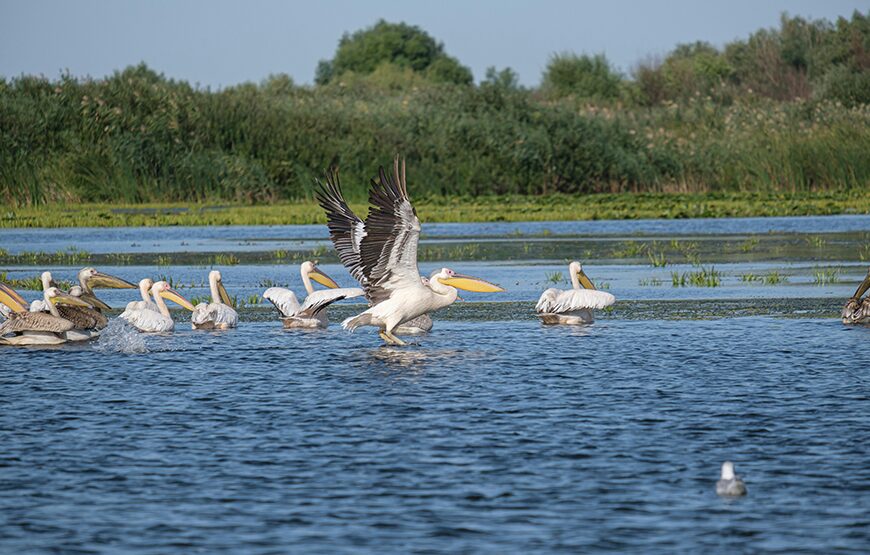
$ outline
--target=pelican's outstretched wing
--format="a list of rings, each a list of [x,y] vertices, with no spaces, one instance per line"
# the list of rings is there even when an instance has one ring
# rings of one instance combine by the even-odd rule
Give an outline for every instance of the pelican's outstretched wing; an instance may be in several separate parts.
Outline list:
[[[0,336],[12,333],[18,333],[31,331],[61,333],[73,329],[74,324],[66,319],[57,317],[48,313],[38,312],[13,312],[9,314],[8,318],[0,327]]]
[[[359,297],[365,294],[364,290],[360,288],[335,288],[315,291],[307,296],[298,313],[292,316],[313,316],[331,304],[340,300],[347,298]]]
[[[350,208],[343,197],[340,184],[338,168],[333,166],[326,172],[326,184],[318,182],[319,187],[315,194],[320,206],[325,210],[331,239],[342,263],[359,283],[365,285],[366,279],[362,267],[360,252],[361,242],[366,233],[364,223]]]
[[[616,300],[611,293],[599,290],[579,289],[561,290],[553,288],[544,291],[536,306],[536,312],[543,314],[559,314],[584,309],[600,309],[614,304]]]
[[[289,289],[277,287],[270,287],[263,294],[263,298],[271,302],[278,311],[281,317],[288,317],[297,313],[301,306],[295,294]]]
[[[417,214],[409,199],[406,186],[404,160],[400,171],[398,156],[395,161],[392,179],[387,176],[383,166],[379,170],[379,182],[372,180],[369,194],[370,210],[364,226],[366,233],[361,242],[361,258],[363,273],[367,279],[366,296],[371,303],[375,305],[390,297],[394,291],[408,287],[420,287],[421,279],[417,264],[417,250],[421,227]]]

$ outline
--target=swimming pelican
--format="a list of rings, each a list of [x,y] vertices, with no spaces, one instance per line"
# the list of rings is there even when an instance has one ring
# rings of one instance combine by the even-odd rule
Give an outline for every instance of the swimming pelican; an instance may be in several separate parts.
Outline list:
[[[158,308],[158,312],[145,308],[134,307],[123,312],[120,317],[141,331],[146,332],[166,332],[174,329],[174,324],[164,298],[172,301],[189,310],[194,311],[194,306],[164,281],[158,281],[153,284],[150,291]]]
[[[57,307],[60,316],[74,324],[74,329],[67,332],[66,336],[69,341],[82,341],[91,339],[97,337],[100,333],[108,324],[108,318],[99,311],[94,308],[82,298],[83,292],[81,286],[72,286],[68,294],[73,297],[83,300],[84,304],[75,306],[62,304]]]
[[[429,313],[453,304],[458,295],[457,288],[479,292],[500,292],[502,288],[478,278],[457,274],[449,268],[443,268],[431,276],[429,286],[424,285],[417,266],[417,251],[421,225],[407,193],[404,160],[400,166],[396,156],[392,178],[388,177],[383,167],[379,168],[379,181],[372,180],[369,193],[370,212],[364,224],[364,234],[360,242],[360,269],[365,278],[365,294],[372,306],[361,314],[347,319],[342,324],[344,328],[352,331],[361,326],[374,326],[380,328],[379,336],[389,344],[403,345],[407,344],[393,334],[395,328],[423,314]]]
[[[58,312],[56,304],[63,304],[75,306],[89,306],[80,299],[64,293],[55,287],[49,287],[42,293],[50,312],[29,312],[26,301],[13,290],[4,284],[0,284],[0,302],[11,309],[7,320],[0,325],[0,344],[23,346],[28,345],[55,345],[64,343],[70,340],[67,334],[74,331],[74,323],[64,318]]]
[[[569,264],[569,271],[573,288],[565,291],[554,288],[547,289],[541,296],[535,308],[543,324],[566,324],[570,325],[587,324],[594,321],[593,310],[603,308],[612,305],[616,299],[611,293],[597,290],[584,272],[579,262],[575,261]]]
[[[721,473],[721,478],[717,481],[716,488],[716,493],[721,496],[730,497],[736,497],[746,495],[747,491],[745,483],[739,476],[734,473],[734,466],[732,462],[727,461],[722,464]]]
[[[362,270],[360,247],[362,239],[365,235],[365,223],[351,209],[344,198],[341,188],[338,167],[332,166],[326,171],[326,184],[318,182],[319,187],[315,194],[319,203],[326,213],[331,240],[344,266],[359,283],[365,289],[367,279]],[[429,314],[423,314],[393,329],[393,335],[416,335],[428,332],[432,329],[433,323]],[[422,277],[423,284],[429,287],[429,279]]]
[[[361,296],[365,292],[360,288],[340,288],[336,282],[319,269],[315,263],[307,261],[301,264],[300,269],[303,284],[308,294],[304,302],[300,304],[295,294],[289,289],[277,287],[272,287],[263,292],[263,297],[274,305],[278,312],[285,328],[325,328],[329,325],[326,309],[329,305],[342,299]],[[311,278],[330,289],[315,291],[311,283]]]
[[[142,300],[140,301],[132,301],[127,304],[125,310],[126,311],[145,309],[151,310],[155,312],[160,312],[156,304],[153,300],[150,294],[150,290],[154,283],[152,279],[148,278],[145,278],[140,280],[138,286]]]
[[[845,324],[870,324],[870,294],[863,298],[861,298],[870,288],[870,270],[868,270],[868,274],[861,283],[853,296],[849,298],[842,311],[842,322]]]
[[[192,329],[223,329],[236,328],[238,321],[238,314],[232,306],[232,301],[222,283],[222,278],[219,270],[212,270],[209,274],[209,283],[213,303],[200,303],[195,306],[191,317]]]
[[[134,285],[118,277],[100,272],[92,267],[87,267],[80,270],[77,275],[81,289],[81,299],[98,311],[111,309],[111,307],[96,297],[92,288],[135,288]],[[41,274],[41,280],[43,287],[43,291],[48,288],[57,286],[50,272],[46,271]],[[47,312],[49,308],[44,300],[34,300],[30,306],[30,310]]]

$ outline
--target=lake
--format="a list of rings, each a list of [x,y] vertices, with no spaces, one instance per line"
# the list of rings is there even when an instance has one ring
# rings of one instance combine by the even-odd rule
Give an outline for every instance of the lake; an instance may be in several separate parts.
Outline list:
[[[508,289],[504,294],[463,293],[464,300],[434,316],[435,329],[406,348],[384,347],[372,329],[346,333],[336,323],[364,308],[347,300],[330,309],[331,325],[327,331],[284,331],[270,308],[252,301],[269,284],[287,285],[301,292],[298,264],[272,253],[320,251],[324,270],[344,286],[353,282],[332,256],[322,227],[0,230],[0,246],[12,255],[75,248],[88,252],[100,269],[134,281],[146,276],[171,278],[187,298],[204,296],[214,253],[235,256],[239,263],[220,266],[227,289],[243,303],[240,328],[224,332],[192,331],[186,311],[173,311],[178,324],[174,334],[141,336],[114,322],[98,342],[39,349],[0,348],[0,515],[0,552],[142,553],[415,552],[842,552],[866,553],[870,538],[870,327],[843,327],[838,318],[841,306],[867,272],[870,216],[668,221],[424,225],[424,273],[446,266],[499,283]],[[532,309],[543,288],[567,286],[566,260],[579,259],[592,280],[620,300],[588,327],[542,327]],[[724,500],[714,493],[722,461],[733,460],[750,493],[744,499]],[[20,261],[0,266],[13,279],[51,269],[56,278],[71,279],[80,265],[29,265]],[[717,274],[715,287],[679,284],[679,276],[703,270]],[[115,307],[135,298],[138,292],[100,290],[99,295]]]

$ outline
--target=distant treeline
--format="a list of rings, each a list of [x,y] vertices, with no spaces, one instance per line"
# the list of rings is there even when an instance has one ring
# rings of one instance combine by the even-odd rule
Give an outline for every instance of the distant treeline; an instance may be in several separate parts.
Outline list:
[[[660,191],[795,191],[867,188],[870,177],[870,12],[832,23],[783,17],[779,29],[764,30],[718,49],[704,43],[679,46],[663,60],[642,62],[629,77],[615,72],[603,55],[553,55],[538,88],[521,88],[512,69],[490,69],[482,83],[474,85],[470,70],[445,53],[444,47],[418,27],[382,22],[342,38],[334,58],[320,63],[314,86],[297,86],[285,74],[212,92],[167,78],[140,64],[103,79],[24,77],[0,80],[0,196],[7,205],[68,201],[228,201],[252,203],[310,197],[314,179],[332,162],[339,164],[349,198],[362,200],[367,179],[398,152],[407,158],[412,196]]]

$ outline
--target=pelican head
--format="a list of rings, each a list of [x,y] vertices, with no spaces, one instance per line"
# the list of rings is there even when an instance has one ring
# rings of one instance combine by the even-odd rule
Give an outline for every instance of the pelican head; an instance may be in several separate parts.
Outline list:
[[[216,291],[218,297],[212,300],[216,301],[219,297],[220,302],[228,306],[233,306],[232,300],[229,296],[222,282],[222,277],[220,271],[216,270],[212,270],[209,274],[209,282],[212,289],[213,298]]]
[[[861,283],[853,296],[849,298],[842,311],[842,322],[845,324],[853,324],[865,322],[870,322],[870,296],[862,300],[861,298],[870,288],[870,270],[868,270],[868,274]]]
[[[44,271],[41,275],[41,282],[43,287],[43,291],[51,287],[57,286],[53,280],[52,274],[48,271]]]
[[[583,270],[582,266],[579,261],[574,261],[569,264],[569,271],[572,282],[574,285],[575,289],[581,286],[586,289],[595,290],[595,287]]]
[[[722,464],[721,475],[721,480],[732,480],[735,476],[733,462],[727,461]]]
[[[187,309],[192,311],[194,308],[192,304],[175,290],[165,281],[159,281],[154,283],[151,289],[152,295],[161,297],[171,301]]]
[[[504,292],[503,288],[499,286],[475,277],[459,274],[448,268],[443,268],[430,276],[430,280],[436,280],[440,283],[446,285],[459,289],[474,292]]]
[[[319,268],[316,262],[307,261],[302,263],[300,270],[304,281],[308,277],[326,287],[335,289],[340,287],[336,282],[322,271]]]
[[[65,293],[56,287],[51,287],[45,290],[44,295],[46,300],[54,304],[61,304],[86,307],[90,308],[91,305],[78,297],[68,293]]]
[[[143,293],[146,297],[154,283],[151,278],[145,278],[139,281],[139,288]]]
[[[99,271],[92,267],[87,267],[80,270],[78,274],[78,280],[85,292],[90,288],[111,288],[118,289],[137,288],[134,284],[115,276],[110,275]]]

